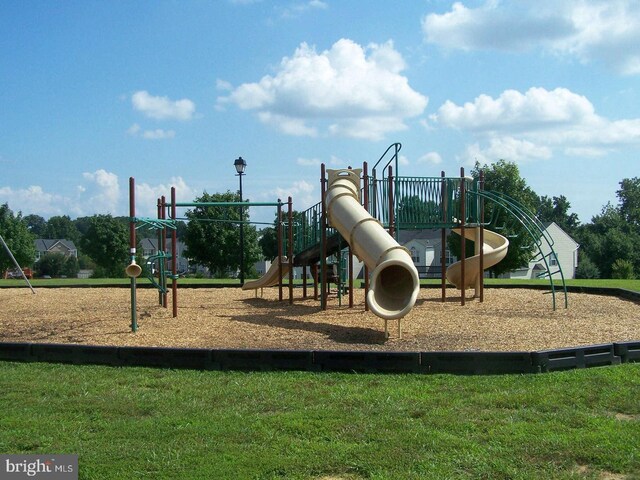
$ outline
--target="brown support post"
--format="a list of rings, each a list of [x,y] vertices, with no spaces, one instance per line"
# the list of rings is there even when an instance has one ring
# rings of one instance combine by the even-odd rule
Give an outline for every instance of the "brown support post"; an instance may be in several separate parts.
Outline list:
[[[441,230],[441,301],[446,303],[446,228],[443,226]],[[441,170],[441,199],[442,217],[443,225],[447,224],[448,213],[447,190],[447,183],[445,177],[445,172]]]
[[[303,289],[303,299],[307,299],[307,266],[306,264],[302,266],[302,271]]]
[[[327,291],[328,287],[326,265],[327,247],[326,249],[327,238],[326,231],[327,227],[325,198],[327,186],[326,183],[326,175],[325,166],[324,162],[321,166],[321,199],[322,197],[321,206],[322,209],[321,214],[321,249],[320,268],[321,288],[320,292],[321,296],[321,310],[327,310]]]
[[[484,226],[484,199],[482,195],[478,195],[479,205],[479,212],[480,246],[479,269],[480,273],[479,294],[481,304],[484,300]],[[481,194],[484,189],[484,172],[481,170],[479,174],[479,182],[478,189]]]
[[[313,264],[312,266],[311,264],[311,273],[313,280],[313,288],[314,292],[313,295],[314,301],[318,301],[318,266],[317,264]]]
[[[172,229],[172,238],[171,236],[172,252],[171,262],[172,268],[172,300],[173,318],[177,317],[178,312],[177,293],[178,280],[177,279],[178,272],[177,271],[177,229]],[[171,219],[175,221],[177,217],[176,212],[176,191],[175,187],[171,187]]]
[[[364,185],[363,202],[364,209],[368,212],[369,210],[369,185],[368,166],[367,162],[363,162],[363,181]],[[368,268],[365,264],[364,269],[363,275],[365,300],[364,299],[365,307],[365,311],[369,310],[367,299],[369,288],[369,272]]]
[[[162,295],[162,306],[167,309],[167,295],[166,290],[167,284],[166,275],[164,278],[160,278],[159,284],[163,286],[165,291]],[[164,226],[161,230],[161,241],[159,247],[165,254],[167,250],[166,245],[166,230]],[[166,200],[165,196],[161,196],[161,219],[166,219]],[[163,262],[163,266],[162,271],[165,272],[169,269],[166,257],[158,260]]]
[[[395,219],[394,213],[393,181],[393,170],[391,164],[388,168],[388,197],[389,219],[389,234],[393,237],[395,237]]]
[[[278,277],[279,301],[283,301],[283,290],[282,286],[283,270],[282,262],[283,252],[282,225],[282,206],[281,199],[278,199],[278,210],[277,215],[278,219],[277,226],[277,239],[279,270]]]
[[[465,234],[466,200],[466,195],[464,173],[464,168],[460,167],[460,218],[461,256],[460,263],[461,261],[461,305],[465,306],[465,284],[466,280],[465,275],[466,241]]]
[[[130,222],[129,226],[130,244],[130,264],[134,264],[136,255],[136,240],[135,217],[136,210],[135,203],[135,182],[134,177],[130,177],[129,182],[129,208]],[[136,277],[133,273],[130,277],[131,309],[131,326],[132,332],[136,332],[138,328],[137,323],[137,302],[136,281]]]
[[[157,218],[162,220],[162,209],[163,209],[160,197],[157,200]],[[163,230],[158,228],[157,239],[158,250],[161,250]],[[159,305],[166,307],[166,303],[163,302],[164,298],[163,292],[159,291],[158,294]],[[161,279],[160,280],[161,283]]]
[[[293,267],[294,269],[293,262],[294,258],[293,253],[293,217],[292,198],[290,195],[288,198],[288,251],[289,273],[289,304],[292,305],[293,303],[293,282],[294,276]]]

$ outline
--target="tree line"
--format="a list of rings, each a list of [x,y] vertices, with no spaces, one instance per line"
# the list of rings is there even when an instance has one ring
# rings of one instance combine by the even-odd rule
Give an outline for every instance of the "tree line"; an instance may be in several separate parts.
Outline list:
[[[508,195],[534,213],[541,222],[555,222],[580,245],[576,278],[634,278],[640,271],[640,177],[626,178],[619,182],[620,187],[616,192],[618,203],[604,205],[600,213],[592,217],[590,222],[582,224],[576,214],[571,212],[571,202],[562,194],[550,197],[537,195],[521,176],[516,163],[501,160],[496,163],[485,165],[476,164],[471,174],[476,179],[483,170],[485,179],[485,189]],[[7,203],[0,205],[0,233],[22,267],[35,267],[37,274],[55,276],[74,276],[79,269],[92,269],[95,277],[122,277],[129,258],[129,218],[106,215],[95,215],[71,219],[68,215],[52,216],[48,220],[38,215],[14,213]],[[177,236],[186,246],[183,254],[191,262],[206,266],[213,277],[224,277],[235,274],[240,268],[239,231],[242,217],[244,240],[244,273],[247,278],[254,276],[253,265],[262,257],[271,260],[277,256],[276,232],[277,218],[272,226],[259,230],[250,222],[249,207],[198,206],[186,212],[186,221],[177,221]],[[516,269],[527,264],[533,253],[529,239],[517,221],[500,225],[509,236],[511,244],[507,258],[494,267],[492,273],[496,275]],[[77,259],[54,254],[46,255],[36,263],[35,238],[71,240],[79,250]],[[239,192],[210,193],[205,192],[193,202],[239,202]],[[431,212],[430,207],[410,198],[400,199],[400,215],[415,216],[418,211]],[[157,231],[139,224],[136,238],[157,238]],[[461,257],[458,236],[452,235],[447,242],[455,256]],[[13,267],[10,259],[1,251],[0,256],[0,273]],[[488,203],[485,213],[489,219],[494,212]],[[143,264],[142,253],[138,247],[138,263]],[[468,255],[472,254],[473,244],[467,242]],[[294,212],[294,221],[301,218],[299,212]]]

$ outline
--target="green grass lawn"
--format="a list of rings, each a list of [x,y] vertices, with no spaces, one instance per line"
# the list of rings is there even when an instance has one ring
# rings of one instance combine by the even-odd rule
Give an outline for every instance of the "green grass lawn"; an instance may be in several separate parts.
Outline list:
[[[315,374],[306,372],[266,373],[215,372],[0,362],[0,452],[5,453],[79,453],[80,478],[87,479],[492,479],[640,479],[640,363],[535,375],[480,376]]]

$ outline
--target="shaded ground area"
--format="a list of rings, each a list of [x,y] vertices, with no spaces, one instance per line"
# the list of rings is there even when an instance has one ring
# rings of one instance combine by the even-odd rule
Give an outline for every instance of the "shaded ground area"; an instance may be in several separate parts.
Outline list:
[[[292,307],[287,300],[279,303],[277,289],[265,289],[263,298],[255,298],[253,292],[233,288],[211,289],[178,289],[179,309],[178,318],[172,318],[171,311],[158,305],[158,292],[151,289],[138,289],[138,333],[130,331],[130,291],[122,288],[54,289],[39,289],[35,296],[26,288],[0,289],[0,342],[31,342],[223,348],[426,351],[529,351],[624,341],[640,340],[639,305],[632,301],[606,296],[572,292],[569,297],[569,309],[552,310],[550,295],[540,290],[486,288],[484,303],[468,298],[465,306],[460,305],[459,291],[450,289],[447,303],[440,302],[440,289],[422,289],[413,311],[402,320],[403,337],[397,338],[395,321],[390,322],[391,339],[385,340],[383,321],[370,312],[364,312],[364,291],[355,291],[355,308],[349,310],[346,297],[340,307],[335,296],[329,298],[329,310],[321,311],[317,301],[297,299]]]

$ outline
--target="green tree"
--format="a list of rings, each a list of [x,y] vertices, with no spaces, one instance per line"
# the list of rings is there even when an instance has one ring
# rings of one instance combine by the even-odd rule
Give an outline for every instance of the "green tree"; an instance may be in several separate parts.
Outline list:
[[[635,279],[633,265],[630,261],[621,259],[616,259],[612,266],[612,273],[611,277],[615,279]]]
[[[238,270],[240,265],[240,248],[239,244],[240,234],[240,208],[243,208],[243,221],[249,221],[249,207],[243,207],[211,205],[209,206],[198,206],[187,212],[185,216],[189,219],[184,239],[186,247],[184,254],[189,259],[207,267],[215,277],[224,277]],[[260,259],[260,251],[257,238],[258,234],[254,225],[245,224],[243,233],[244,239],[244,271],[245,277],[249,277],[252,272],[254,263]],[[203,203],[239,201],[239,194],[228,191],[224,193],[209,194],[205,192],[193,202]]]
[[[616,193],[619,200],[619,205],[620,213],[626,221],[638,228],[640,228],[640,177],[635,177],[630,179],[623,179],[620,183],[620,188]]]
[[[574,236],[577,229],[580,224],[577,214],[569,212],[571,206],[570,203],[564,195],[560,195],[559,197],[555,196],[551,198],[544,196],[540,197],[540,202],[537,211],[538,218],[543,222],[554,222],[571,236]]]
[[[401,198],[398,207],[398,215],[397,222],[401,229],[408,228],[427,228],[431,225],[439,223],[442,221],[440,209],[437,203],[431,200],[427,201],[421,200],[419,196],[415,195]]]
[[[129,259],[129,233],[124,224],[110,215],[98,215],[90,217],[87,231],[81,241],[83,252],[87,254],[96,264],[99,269],[102,276],[113,277],[120,277],[124,276],[124,271]]]
[[[63,253],[45,253],[36,264],[37,269],[37,273],[39,276],[43,276],[47,275],[51,277],[58,277],[65,274],[63,272],[66,261],[66,257]]]
[[[596,279],[600,278],[600,273],[596,265],[585,255],[581,255],[578,265],[575,272],[575,278],[580,279]]]
[[[0,233],[18,263],[22,267],[32,266],[35,260],[36,254],[34,236],[30,233],[26,224],[23,220],[21,213],[15,215],[9,207],[7,203],[0,205]],[[4,248],[0,247],[0,272],[4,272],[6,269],[15,267]]]
[[[47,222],[42,216],[31,214],[24,217],[23,220],[27,227],[30,232],[37,238],[43,238],[46,231]]]
[[[264,257],[266,259],[271,261],[276,258],[278,254],[277,235],[277,231],[276,227],[267,227],[262,229],[259,233],[259,237],[258,244]]]
[[[278,255],[277,229],[279,224],[276,212],[274,219],[273,226],[264,228],[259,233],[258,244],[264,258],[270,260],[275,259]],[[311,227],[305,217],[304,212],[292,210],[292,216],[294,228],[293,233],[295,240],[307,244],[303,241],[303,237],[309,238],[313,235]],[[287,227],[287,218],[288,214],[283,207],[282,231],[283,253],[287,251],[288,234]]]
[[[75,224],[67,214],[62,216],[53,216],[48,220],[44,235],[44,238],[53,239],[64,239],[69,240],[77,244],[80,239],[80,234]]]

